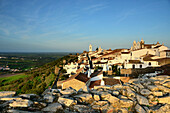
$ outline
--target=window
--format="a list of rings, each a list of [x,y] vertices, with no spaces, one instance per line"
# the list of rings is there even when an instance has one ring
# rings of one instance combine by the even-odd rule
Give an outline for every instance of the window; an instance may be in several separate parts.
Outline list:
[[[133,63],[132,68],[135,69],[135,65]]]
[[[151,66],[151,62],[150,61],[148,65]]]
[[[140,68],[142,68],[142,65],[140,65]]]

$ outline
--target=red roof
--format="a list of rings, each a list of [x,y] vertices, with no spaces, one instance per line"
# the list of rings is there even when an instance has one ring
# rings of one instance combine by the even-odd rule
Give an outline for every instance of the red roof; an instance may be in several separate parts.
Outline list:
[[[139,60],[129,60],[129,63],[136,64],[140,64],[143,63]]]
[[[93,73],[90,75],[91,78],[101,74],[103,74],[103,72],[101,71],[97,71]]]
[[[105,85],[110,85],[111,86],[117,84],[121,84],[120,80],[119,79],[109,78],[103,78]]]
[[[86,83],[89,79],[86,74],[82,73],[78,73],[74,75],[73,75],[66,80],[64,82],[75,79],[79,80]]]
[[[101,82],[101,80],[96,80],[98,81],[91,81],[89,87],[90,88],[94,88],[94,86],[100,86]]]
[[[119,52],[120,52],[124,49],[116,49],[111,52],[103,55],[104,56],[105,56]]]

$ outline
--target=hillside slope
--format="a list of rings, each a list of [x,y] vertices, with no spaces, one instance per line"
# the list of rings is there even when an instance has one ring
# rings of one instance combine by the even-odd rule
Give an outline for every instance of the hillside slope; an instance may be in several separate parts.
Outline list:
[[[32,70],[24,74],[26,75],[21,75],[25,77],[18,77],[18,79],[10,80],[7,79],[9,78],[0,79],[0,91],[15,91],[18,93],[16,94],[27,93],[25,94],[31,93],[40,94],[47,88],[52,85],[52,84],[56,77],[56,76],[55,72],[54,74],[55,66],[60,67],[58,66],[63,65],[63,60],[66,60],[68,62],[73,62],[77,60],[77,56],[75,55],[69,55],[62,57],[55,61],[48,63],[44,65],[39,68]],[[62,73],[61,74],[62,76]]]

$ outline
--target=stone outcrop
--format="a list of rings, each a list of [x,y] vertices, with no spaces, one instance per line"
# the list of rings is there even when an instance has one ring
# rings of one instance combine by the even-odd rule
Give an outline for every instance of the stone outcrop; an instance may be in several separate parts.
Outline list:
[[[24,94],[15,96],[15,92],[11,91],[6,91],[0,92],[0,112],[11,112],[18,113],[16,112],[25,113],[42,113],[46,112],[55,113],[55,112],[60,113],[98,113],[130,113],[134,112],[141,113],[168,113],[170,110],[169,82],[170,78],[169,76],[161,76],[157,77],[152,77],[149,79],[144,79],[140,78],[138,79],[133,79],[123,85],[119,84],[111,86],[95,86],[94,89],[89,89],[88,87],[84,87],[77,91],[73,88],[69,88],[64,90],[58,89],[49,89],[45,90],[43,94],[38,96],[34,94]]]

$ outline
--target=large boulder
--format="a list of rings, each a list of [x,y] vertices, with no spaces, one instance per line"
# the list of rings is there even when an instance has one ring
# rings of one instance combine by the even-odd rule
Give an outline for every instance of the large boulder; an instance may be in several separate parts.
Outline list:
[[[74,98],[76,98],[78,102],[82,103],[86,103],[86,104],[90,103],[91,104],[94,100],[91,94],[78,94],[80,95],[75,95]]]
[[[145,113],[147,112],[143,109],[145,108],[142,108],[138,103],[135,107],[136,112],[139,113]]]
[[[72,99],[59,97],[58,101],[59,103],[64,105],[68,107],[71,105],[77,104],[77,101]]]
[[[137,94],[137,100],[140,105],[149,105],[148,99],[145,97],[141,95]]]
[[[11,107],[29,107],[34,103],[32,101],[25,99],[21,99],[23,100],[18,100],[14,101],[8,105]]]
[[[14,91],[1,91],[0,94],[0,98],[5,97],[11,97],[15,95],[17,93]]]
[[[44,112],[58,112],[58,113],[62,111],[63,109],[62,105],[58,103],[52,103],[54,104],[50,104],[46,107],[41,110]]]

